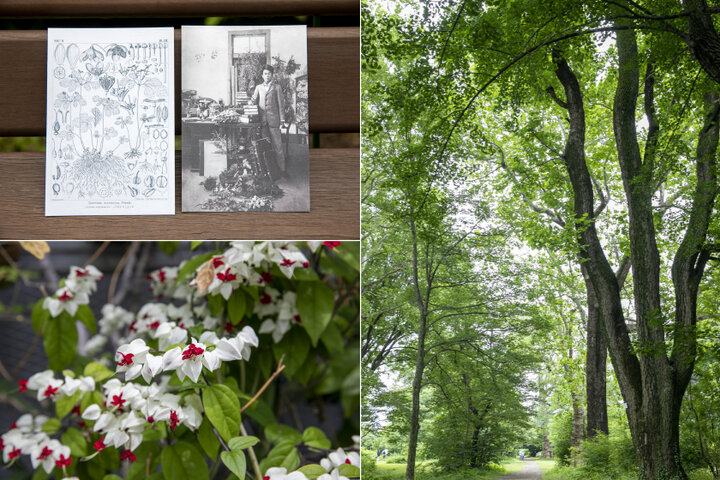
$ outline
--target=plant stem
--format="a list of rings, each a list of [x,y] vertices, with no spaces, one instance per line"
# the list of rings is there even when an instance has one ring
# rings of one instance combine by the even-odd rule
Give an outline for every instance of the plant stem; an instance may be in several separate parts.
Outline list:
[[[241,408],[241,412],[248,408],[264,391],[274,379],[276,377],[280,374],[285,367],[282,363],[285,355],[280,358],[277,369],[265,383],[251,399]]]
[[[248,451],[253,469],[258,479],[263,478],[256,455],[255,455],[253,447],[248,447]],[[240,427],[240,431],[243,436],[248,436],[247,432],[244,426],[241,421]]]

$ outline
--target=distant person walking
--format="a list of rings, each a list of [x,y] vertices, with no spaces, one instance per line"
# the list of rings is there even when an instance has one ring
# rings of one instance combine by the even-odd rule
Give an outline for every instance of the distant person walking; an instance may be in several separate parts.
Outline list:
[[[524,449],[520,449],[519,452],[519,457],[520,461],[524,461],[524,456],[525,452]]]

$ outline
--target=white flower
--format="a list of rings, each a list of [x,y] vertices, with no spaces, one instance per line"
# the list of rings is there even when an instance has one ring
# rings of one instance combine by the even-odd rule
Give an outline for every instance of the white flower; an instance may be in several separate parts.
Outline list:
[[[129,344],[125,344],[118,347],[115,358],[117,363],[116,372],[125,372],[125,380],[127,381],[135,378],[140,375],[148,353],[149,348],[142,339],[135,339]]]
[[[288,474],[286,468],[278,467],[272,467],[267,470],[263,478],[267,478],[269,480],[307,480],[307,477],[303,473],[298,471]]]
[[[162,364],[163,356],[156,356],[148,353],[146,356],[145,361],[142,368],[141,373],[146,382],[151,383],[153,377],[162,371]]]
[[[181,410],[181,421],[193,430],[197,430],[202,422],[202,412],[203,410],[200,396],[196,394],[186,395],[184,399],[185,404]]]
[[[131,324],[134,318],[134,315],[121,307],[110,304],[103,305],[102,312],[103,317],[99,321],[100,333],[106,336]]]
[[[43,303],[43,308],[49,310],[53,318],[59,316],[63,311],[67,311],[70,316],[75,316],[80,305],[85,305],[89,304],[89,297],[87,293],[82,291],[76,293],[67,286],[58,290],[55,297],[46,297]]]
[[[215,350],[220,360],[224,361],[241,360],[249,360],[250,356],[250,347],[258,347],[259,341],[254,331],[251,327],[247,326],[233,338],[229,339],[224,338],[217,341]]]
[[[323,474],[318,477],[317,476],[317,480],[349,480],[349,478],[344,476],[340,475],[338,469],[334,469],[331,473],[327,473]]]
[[[95,382],[94,378],[88,376],[79,378],[77,379],[66,376],[64,383],[61,388],[64,394],[69,396],[74,394],[78,390],[86,392],[93,391],[95,390]]]
[[[92,337],[86,342],[85,346],[85,350],[88,355],[93,356],[97,354],[104,348],[107,343],[108,337],[101,334],[97,334]]]
[[[94,421],[98,419],[101,415],[101,411],[100,406],[96,404],[92,404],[85,409],[81,414],[81,418],[88,420]]]
[[[213,371],[219,367],[220,361],[216,351],[209,352],[204,343],[199,343],[192,339],[192,343],[182,351],[179,346],[174,348],[164,354],[163,359],[163,370],[175,370],[181,382],[186,376],[197,382],[204,365],[208,370]]]
[[[174,322],[166,322],[159,325],[155,331],[150,334],[151,337],[158,339],[159,343],[159,349],[164,351],[165,350],[172,345],[176,344],[183,343],[187,340],[187,331],[184,329],[176,326]]]
[[[37,397],[38,401],[47,398],[55,399],[63,395],[63,393],[60,389],[65,382],[61,379],[55,379],[52,370],[45,370],[47,371],[40,372],[30,377],[27,384],[28,389],[37,390]]]
[[[93,293],[97,288],[97,281],[103,279],[103,274],[95,267],[91,265],[84,268],[83,267],[71,266],[69,274],[66,280],[66,286],[76,293],[80,293],[82,292],[88,294]]]
[[[71,454],[69,447],[62,444],[56,439],[47,438],[47,440],[41,441],[30,447],[29,454],[34,469],[38,469],[40,465],[47,473],[51,473],[55,465],[55,461],[59,460],[61,454],[65,458],[69,458]]]
[[[266,319],[261,325],[257,333],[263,334],[268,333],[272,333],[272,338],[275,343],[279,343],[282,339],[287,331],[289,331],[291,327],[290,321],[286,319],[282,320],[278,319],[277,321],[270,319]]]
[[[320,464],[329,472],[337,468],[341,465],[347,463],[359,467],[360,465],[360,455],[356,452],[348,452],[347,455],[342,448],[338,448],[337,450],[329,454],[328,458],[321,460]]]

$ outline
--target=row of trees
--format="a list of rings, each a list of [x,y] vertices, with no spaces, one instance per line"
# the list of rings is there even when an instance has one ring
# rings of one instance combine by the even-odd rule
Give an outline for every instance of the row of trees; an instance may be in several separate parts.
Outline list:
[[[715,211],[719,105],[716,19],[720,10],[702,0],[666,1],[465,1],[397,3],[393,12],[374,2],[363,5],[364,186],[365,296],[365,364],[372,372],[389,359],[414,364],[407,479],[414,478],[415,444],[418,440],[420,395],[427,366],[437,359],[449,360],[459,354],[442,346],[459,338],[458,325],[465,321],[474,333],[488,333],[488,324],[508,333],[492,336],[509,355],[524,326],[538,341],[542,324],[550,324],[556,348],[548,359],[561,363],[565,378],[584,371],[585,385],[566,381],[573,414],[573,446],[586,436],[609,433],[607,359],[608,353],[642,479],[687,478],[681,455],[681,419],[695,417],[697,423],[713,422],[691,403],[696,387],[715,400],[717,393],[703,386],[702,375],[693,376],[697,360],[713,362],[700,340],[717,323],[711,295],[718,226]],[[473,339],[473,360],[478,361],[490,348]],[[451,320],[438,307],[450,307],[455,315]],[[708,429],[698,427],[707,449]],[[387,345],[372,344],[374,338],[391,339]],[[523,391],[520,379],[511,391]]]

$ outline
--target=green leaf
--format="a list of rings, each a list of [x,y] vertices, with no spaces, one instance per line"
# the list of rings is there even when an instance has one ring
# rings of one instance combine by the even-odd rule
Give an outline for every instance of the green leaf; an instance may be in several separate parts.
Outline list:
[[[262,471],[266,471],[268,468],[275,467],[281,467],[286,468],[288,472],[294,470],[299,466],[300,462],[297,451],[293,443],[289,442],[284,442],[279,444],[269,452],[267,456],[261,461],[260,466]]]
[[[202,399],[205,411],[207,417],[223,439],[227,442],[238,434],[241,421],[240,408],[239,400],[229,387],[220,384],[218,385],[212,385],[204,389],[202,395]]]
[[[220,444],[213,431],[208,419],[204,417],[198,431],[198,440],[202,448],[210,458],[216,458],[220,445]]]
[[[272,444],[278,444],[284,442],[289,442],[294,445],[302,442],[302,435],[296,430],[286,425],[280,424],[273,424],[275,425],[270,425],[265,428],[265,435],[268,442]]]
[[[82,433],[78,429],[70,427],[62,434],[61,439],[62,444],[70,447],[73,456],[80,457],[87,455],[87,443]]]
[[[50,367],[54,370],[59,371],[72,362],[76,355],[77,341],[78,335],[74,320],[65,311],[57,317],[46,322],[43,332],[43,343],[46,354],[48,358]]]
[[[252,436],[239,436],[231,439],[228,443],[228,447],[232,450],[240,450],[252,447],[259,442],[259,438]]]
[[[336,324],[336,321],[332,321],[326,328],[321,337],[321,341],[328,351],[333,356],[344,348],[344,339],[340,330]]]
[[[302,466],[297,470],[301,472],[309,479],[307,480],[312,480],[322,475],[328,473],[323,466],[316,464],[310,464]]]
[[[298,282],[297,295],[297,305],[301,320],[301,324],[310,336],[313,346],[316,346],[319,339],[330,321],[334,306],[334,291],[322,282]]]
[[[45,480],[49,478],[51,474],[46,472],[43,468],[38,468],[34,473],[31,478],[31,480]]]
[[[43,308],[44,298],[42,298],[36,302],[33,308],[31,315],[31,323],[33,328],[36,333],[40,333],[43,329],[46,323],[50,319],[50,315],[49,311]]]
[[[331,447],[331,443],[323,431],[316,427],[308,427],[303,433],[302,437],[302,441],[305,445],[319,448],[324,449],[328,449]]]
[[[169,256],[173,255],[178,247],[180,242],[178,241],[161,241],[157,243],[157,244],[160,249]]]
[[[340,475],[348,477],[360,477],[360,471],[359,467],[350,464],[344,463],[338,467],[339,473]]]
[[[66,396],[59,398],[56,402],[56,413],[57,417],[61,419],[71,412],[74,406],[78,403],[81,396],[82,392],[78,391],[71,396]]]
[[[273,345],[273,353],[277,362],[285,353],[285,363],[286,367],[284,371],[287,376],[292,376],[298,371],[305,361],[310,350],[310,340],[305,334],[298,332],[299,333],[285,335],[279,343]]]
[[[308,268],[299,267],[294,269],[292,279],[299,281],[319,281],[317,274],[312,268],[308,267]]]
[[[88,329],[91,333],[96,334],[96,323],[94,315],[92,311],[88,305],[80,305],[74,317],[74,319],[79,321],[83,323]]]
[[[203,264],[213,257],[214,253],[208,253],[194,257],[183,264],[178,271],[178,276],[176,280],[176,285],[180,284],[187,280],[188,277],[192,276],[197,269]]]
[[[217,317],[221,314],[226,303],[224,297],[220,294],[215,295],[208,295],[207,297],[208,305],[210,312],[212,316]]]
[[[221,458],[226,467],[232,472],[240,479],[244,479],[246,470],[246,461],[245,454],[240,450],[234,450],[230,452],[223,451],[221,454]]]
[[[356,270],[359,270],[360,248],[360,242],[354,241],[348,241],[344,242],[333,250],[343,261]]]
[[[102,480],[123,480],[122,477],[119,476],[115,474],[108,474],[104,476]]]
[[[199,480],[209,479],[209,470],[201,453],[192,445],[183,441],[179,441],[173,445],[166,446],[162,451],[161,456],[161,466],[166,480],[184,480],[188,479]]]
[[[56,418],[51,418],[45,422],[42,427],[42,431],[49,435],[53,435],[59,431],[61,427],[61,423],[60,419]]]
[[[191,241],[191,250],[194,250],[203,243],[205,242],[201,241]]]
[[[114,372],[109,369],[104,365],[98,362],[90,362],[84,369],[84,376],[91,376],[96,382],[100,382],[114,375]]]
[[[228,299],[228,312],[232,324],[235,325],[241,322],[245,316],[247,303],[246,299],[246,295],[242,289],[236,289]]]

